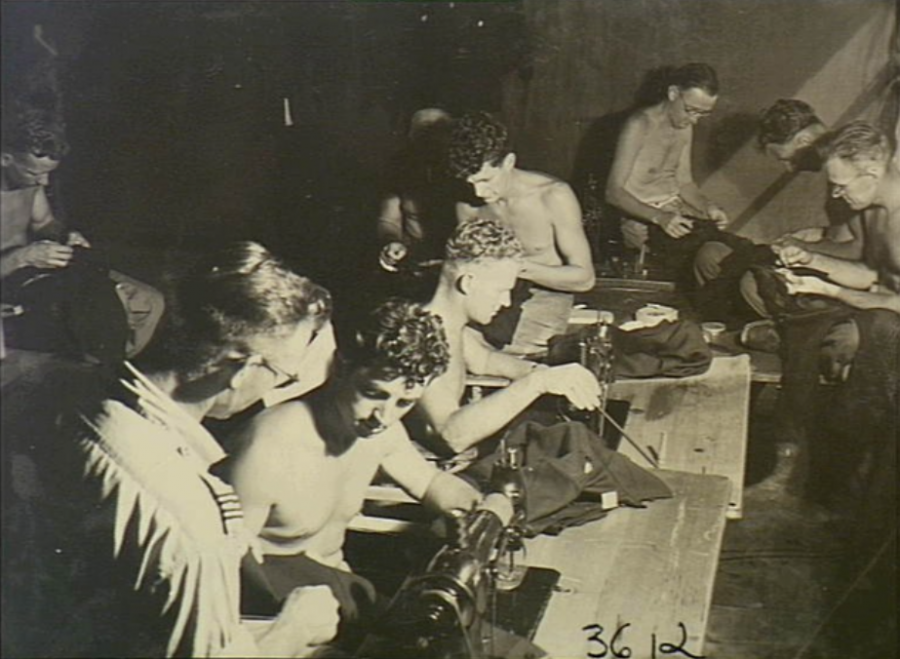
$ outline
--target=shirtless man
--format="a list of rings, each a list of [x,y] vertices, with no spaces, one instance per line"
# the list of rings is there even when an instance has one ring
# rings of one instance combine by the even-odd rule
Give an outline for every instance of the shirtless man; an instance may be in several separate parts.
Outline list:
[[[59,127],[53,126],[36,114],[20,128],[4,131],[0,163],[2,175],[0,179],[0,199],[2,203],[0,230],[0,278],[4,278],[24,267],[51,268],[65,267],[71,260],[74,246],[90,247],[90,243],[78,231],[67,231],[61,222],[54,217],[45,190],[49,183],[49,176],[59,165],[68,148]]]
[[[284,403],[258,414],[239,435],[238,447],[224,469],[243,503],[246,524],[259,538],[264,561],[254,587],[266,589],[278,600],[298,585],[309,585],[310,572],[321,575],[327,569],[326,583],[366,583],[351,573],[342,553],[348,523],[360,512],[367,488],[380,468],[416,499],[424,500],[442,511],[471,508],[482,496],[470,485],[428,463],[410,441],[400,420],[412,409],[432,379],[445,371],[450,359],[441,320],[411,302],[388,301],[374,311],[350,342],[342,342],[341,355],[345,360],[337,380],[303,399]],[[346,594],[357,589],[333,585],[342,608],[342,619],[355,617],[356,607],[368,604]],[[362,586],[374,598],[371,586]]]
[[[425,307],[441,318],[446,332],[450,351],[448,370],[429,384],[416,407],[414,420],[426,423],[413,434],[417,440],[439,439],[436,449],[459,454],[499,431],[540,396],[546,394],[565,396],[579,409],[596,409],[599,404],[600,389],[594,374],[578,364],[547,367],[489,348],[466,326],[472,322],[485,324],[510,301],[510,294],[521,271],[524,251],[516,236],[497,221],[487,218],[477,218],[461,223],[448,243],[440,279],[434,297]],[[511,384],[475,402],[461,405],[467,371],[478,374],[501,376],[511,379]]]
[[[0,201],[0,277],[8,287],[10,276],[26,268],[51,269],[65,268],[72,262],[76,247],[91,248],[90,244],[79,231],[68,230],[53,213],[45,189],[49,184],[49,176],[59,165],[68,148],[62,128],[42,111],[25,111],[4,126],[0,156]],[[108,277],[115,282],[116,292],[124,309],[130,332],[126,349],[129,358],[139,353],[148,343],[164,309],[163,295],[153,287],[111,269]]]
[[[885,212],[871,215],[866,220],[864,253],[861,260],[843,259],[815,252],[793,244],[776,249],[780,260],[787,268],[806,267],[822,271],[828,279],[798,275],[786,270],[789,291],[793,294],[808,293],[834,298],[859,309],[886,309],[900,314],[900,167],[892,156],[887,135],[865,122],[854,122],[837,131],[828,146],[825,168],[834,198],[841,198],[855,211],[881,208]]]
[[[756,142],[766,155],[780,163],[787,172],[820,172],[825,164],[823,152],[828,136],[828,130],[810,105],[797,99],[780,99],[762,113]],[[867,215],[878,215],[881,209],[869,209],[858,214],[840,200],[829,195],[825,208],[830,225],[803,228],[786,233],[773,242],[777,249],[792,244],[809,251],[852,260],[862,258],[864,234],[863,223]],[[720,274],[720,263],[732,251],[717,243],[702,245],[695,258],[695,272],[701,285]],[[766,317],[770,315],[759,295],[756,280],[750,272],[741,277],[740,288],[742,297],[759,316]]]
[[[523,280],[506,323],[512,327],[504,333],[496,324],[485,332],[492,344],[514,354],[529,354],[544,351],[550,338],[565,331],[573,302],[573,293],[588,291],[594,286],[595,276],[590,248],[582,224],[580,206],[571,188],[564,182],[546,174],[516,169],[516,155],[510,150],[507,128],[486,113],[466,114],[455,123],[450,137],[449,162],[451,175],[472,185],[476,196],[485,202],[477,208],[461,202],[456,208],[459,221],[478,216],[493,218],[511,229],[525,249],[518,278]]]
[[[886,134],[867,123],[856,121],[836,131],[827,147],[825,166],[833,197],[844,200],[854,211],[866,211],[862,259],[845,259],[814,252],[792,243],[776,247],[789,293],[818,295],[837,300],[857,310],[825,328],[816,355],[821,374],[832,381],[843,381],[846,388],[834,403],[838,411],[837,428],[855,445],[879,451],[878,457],[870,456],[870,471],[882,471],[885,499],[895,506],[896,456],[889,453],[896,447],[896,378],[897,338],[900,327],[900,166],[892,153]],[[796,443],[800,458],[817,447],[810,439],[811,417],[803,412],[803,389],[809,383],[801,381],[797,386],[785,381],[782,395],[787,397],[783,436]],[[880,529],[896,510],[879,519],[864,508],[860,515]],[[802,467],[788,472],[794,486],[804,484]],[[823,277],[799,275],[792,268],[812,268],[823,273]],[[859,466],[863,487],[873,474]],[[808,482],[819,483],[824,481],[818,474]],[[815,328],[805,324],[803,331]],[[853,462],[849,453],[844,460]]]
[[[758,142],[767,155],[781,163],[787,172],[807,171],[818,172],[824,168],[823,151],[827,140],[828,130],[808,104],[795,99],[781,99],[765,111],[761,119]],[[862,256],[862,241],[863,233],[860,221],[860,215],[839,200],[829,195],[829,201],[825,204],[830,226],[804,228],[787,233],[775,241],[778,245],[793,242],[814,252],[855,260]]]
[[[621,133],[606,190],[607,201],[627,214],[621,224],[625,245],[634,249],[643,249],[649,237],[649,226],[658,226],[670,240],[679,240],[690,234],[694,224],[683,213],[710,219],[722,230],[729,222],[727,214],[703,195],[693,178],[691,162],[693,127],[703,118],[710,115],[716,106],[719,86],[715,71],[707,64],[691,63],[674,70],[670,76],[665,98],[658,104],[638,110],[628,118]],[[668,244],[663,240],[661,248]]]

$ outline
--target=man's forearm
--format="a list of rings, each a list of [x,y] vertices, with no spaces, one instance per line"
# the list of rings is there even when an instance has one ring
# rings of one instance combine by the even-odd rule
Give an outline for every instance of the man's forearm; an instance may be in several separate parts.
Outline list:
[[[704,217],[708,217],[710,202],[706,197],[699,189],[697,185],[692,183],[683,186],[679,191],[679,195],[684,202],[700,213]]]
[[[544,392],[538,387],[538,381],[535,377],[526,376],[476,402],[463,406],[454,412],[439,430],[444,441],[457,453],[461,452],[499,431]]]
[[[862,257],[863,247],[861,241],[856,240],[837,242],[826,239],[821,241],[812,243],[802,243],[803,248],[814,253],[849,260],[857,260]]]
[[[481,373],[475,373],[481,375],[501,377],[507,378],[511,380],[517,380],[529,374],[538,364],[491,348],[488,351],[484,367]]]
[[[25,265],[22,258],[22,248],[13,248],[0,255],[0,279],[5,278]]]
[[[860,291],[866,291],[877,282],[877,273],[863,262],[847,260],[819,253],[815,253],[809,264],[809,267],[823,271],[832,282],[841,286]]]
[[[525,262],[519,276],[524,279],[553,290],[565,292],[583,292],[591,290],[595,282],[595,275],[592,268],[575,265],[564,265],[552,266],[531,262]]]
[[[885,309],[900,314],[900,294],[889,291],[865,291],[848,288],[841,286],[836,286],[831,296],[840,301],[850,306],[861,309]]]

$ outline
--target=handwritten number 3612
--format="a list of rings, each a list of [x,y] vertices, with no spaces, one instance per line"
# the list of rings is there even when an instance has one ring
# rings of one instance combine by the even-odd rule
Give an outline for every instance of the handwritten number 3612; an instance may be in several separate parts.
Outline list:
[[[633,653],[631,648],[623,645],[620,647],[622,633],[631,625],[627,623],[618,627],[608,642],[603,638],[604,628],[598,624],[587,625],[582,628],[584,632],[589,632],[588,641],[596,645],[596,649],[588,652],[587,656],[591,659],[601,659],[610,656],[616,659],[629,659]],[[687,631],[684,623],[678,623],[681,633],[681,641],[677,645],[667,642],[657,644],[657,637],[655,633],[651,635],[651,659],[657,659],[657,652],[662,655],[680,655],[689,659],[705,659],[704,655],[694,655],[684,648],[687,638]]]

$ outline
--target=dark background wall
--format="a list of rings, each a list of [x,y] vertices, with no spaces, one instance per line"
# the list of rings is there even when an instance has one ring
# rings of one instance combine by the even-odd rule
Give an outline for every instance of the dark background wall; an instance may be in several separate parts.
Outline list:
[[[28,60],[31,25],[40,24],[59,48],[71,153],[58,173],[60,197],[72,222],[104,240],[191,249],[230,239],[255,237],[297,262],[304,270],[330,277],[353,270],[374,240],[375,207],[385,163],[403,141],[412,111],[424,107],[501,109],[502,79],[527,49],[521,4],[300,2],[3,2],[4,68],[10,71]],[[285,101],[289,104],[293,126],[286,126]]]
[[[824,222],[822,181],[818,177],[798,176],[776,192],[768,188],[780,178],[780,167],[754,151],[751,145],[758,113],[779,98],[801,98],[814,106],[825,123],[833,125],[859,118],[875,121],[894,132],[900,60],[890,61],[898,52],[896,2],[885,0],[523,0],[527,24],[534,35],[531,65],[505,79],[503,104],[524,161],[566,178],[572,174],[578,152],[601,158],[610,146],[592,139],[592,129],[600,119],[628,107],[647,70],[694,61],[710,63],[719,73],[721,88],[717,112],[697,127],[694,151],[694,174],[710,195],[741,220],[743,233],[759,239],[771,239],[788,229]]]
[[[497,111],[509,121],[523,165],[569,178],[579,154],[601,150],[588,139],[595,120],[628,106],[646,71],[660,65],[705,60],[716,67],[724,84],[718,111],[698,132],[694,170],[709,192],[745,223],[744,232],[766,238],[788,226],[821,221],[822,183],[814,177],[799,177],[775,195],[769,190],[780,171],[749,147],[757,111],[777,98],[798,96],[814,104],[828,123],[861,116],[880,120],[890,108],[889,61],[897,11],[892,0],[520,0],[508,2],[2,2],[4,92],[29,49],[31,25],[40,24],[59,48],[67,119],[73,150],[58,173],[60,198],[71,221],[102,242],[191,249],[232,238],[258,238],[320,278],[352,277],[374,241],[374,206],[386,160],[402,143],[411,112],[435,104],[456,111],[475,108]],[[284,101],[289,100],[294,126],[285,126]]]

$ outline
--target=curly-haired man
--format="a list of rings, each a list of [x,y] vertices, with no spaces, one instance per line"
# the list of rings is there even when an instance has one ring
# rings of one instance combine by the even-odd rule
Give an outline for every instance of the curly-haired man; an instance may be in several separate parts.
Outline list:
[[[448,242],[441,274],[435,293],[426,308],[441,318],[447,334],[450,356],[447,370],[428,385],[415,412],[414,424],[415,438],[440,452],[460,453],[494,434],[544,393],[565,396],[578,408],[596,408],[599,403],[599,387],[594,375],[577,363],[548,368],[522,358],[498,351],[487,345],[479,334],[466,326],[472,323],[488,323],[498,311],[508,305],[524,253],[521,244],[511,230],[490,218],[476,218],[462,223]],[[478,401],[462,405],[467,371],[475,374],[507,377],[513,381],[510,385]]]
[[[510,309],[501,313],[485,331],[485,335],[492,344],[514,354],[530,354],[545,350],[549,338],[565,331],[573,302],[573,293],[591,290],[595,277],[590,247],[582,226],[580,205],[567,183],[546,174],[516,168],[516,155],[511,150],[506,127],[487,113],[473,113],[462,116],[453,126],[449,146],[449,165],[451,175],[472,185],[476,196],[485,203],[478,208],[460,202],[456,208],[459,221],[480,216],[496,219],[513,231],[525,249],[518,276],[521,281],[514,294]]]
[[[351,622],[374,605],[374,591],[365,580],[351,573],[342,552],[348,522],[361,510],[365,492],[380,468],[417,499],[424,500],[442,511],[470,508],[481,496],[473,487],[427,462],[409,440],[400,420],[412,409],[431,380],[445,372],[450,358],[441,319],[410,302],[391,300],[374,310],[350,339],[338,341],[343,361],[336,379],[304,399],[283,403],[258,414],[238,435],[238,446],[225,469],[241,498],[248,527],[259,536],[264,562],[246,578],[251,608],[261,613],[298,585],[327,583],[341,602],[341,620]]]

